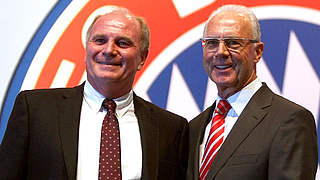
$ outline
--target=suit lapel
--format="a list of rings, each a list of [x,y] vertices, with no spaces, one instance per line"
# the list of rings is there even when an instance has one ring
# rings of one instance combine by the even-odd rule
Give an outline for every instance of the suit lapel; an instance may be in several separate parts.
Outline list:
[[[207,109],[197,117],[194,119],[200,119],[199,123],[193,125],[192,130],[191,128],[189,129],[190,133],[190,139],[192,139],[192,137],[196,137],[198,138],[194,140],[196,141],[190,141],[189,148],[190,157],[193,157],[192,167],[194,168],[190,169],[189,170],[189,171],[193,171],[193,179],[199,179],[199,165],[200,157],[199,159],[200,153],[199,148],[203,140],[204,135],[207,124],[210,122],[212,113],[214,109],[215,105],[215,102],[212,106]],[[199,147],[197,148],[192,148],[194,147]]]
[[[140,132],[142,148],[142,172],[141,179],[157,179],[158,174],[159,156],[159,123],[157,118],[152,118],[158,115],[153,113],[151,108],[147,106],[146,102],[142,99],[134,94],[134,100],[135,115],[137,116]]]
[[[84,84],[71,89],[67,89],[65,93],[62,95],[61,102],[58,103],[59,125],[60,135],[65,163],[68,176],[68,179],[76,179],[76,172],[78,153],[78,146],[79,124],[80,118],[81,108],[83,97],[83,90]]]
[[[266,107],[270,106],[273,94],[269,88],[263,83],[263,85],[255,94],[251,99],[244,110],[239,117],[236,123],[229,134],[215,158],[209,171],[206,179],[213,179],[221,168],[224,166],[227,161],[235,151],[239,145],[243,142],[253,129],[260,123],[263,118],[267,113]]]

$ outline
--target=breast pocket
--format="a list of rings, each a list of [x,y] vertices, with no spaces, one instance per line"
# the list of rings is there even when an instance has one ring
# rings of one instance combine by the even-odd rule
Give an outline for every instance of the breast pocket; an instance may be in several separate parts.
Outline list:
[[[243,165],[248,164],[253,164],[257,163],[258,159],[258,154],[242,154],[240,155],[236,155],[234,156],[228,161],[227,166]]]

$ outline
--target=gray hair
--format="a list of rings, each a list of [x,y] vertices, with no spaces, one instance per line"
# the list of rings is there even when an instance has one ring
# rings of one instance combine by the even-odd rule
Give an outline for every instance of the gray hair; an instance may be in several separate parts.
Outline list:
[[[148,26],[146,22],[143,17],[136,16],[127,9],[122,7],[109,5],[106,12],[104,15],[109,14],[113,12],[119,12],[124,14],[130,19],[134,18],[138,23],[140,27],[141,34],[140,41],[140,51],[143,52],[147,52],[149,48],[150,44],[150,31]],[[86,41],[88,41],[90,36],[91,31],[95,22],[103,15],[97,15],[92,22],[87,30],[86,35]]]
[[[208,19],[205,25],[204,31],[203,33],[207,32],[206,31],[207,25],[210,20],[216,15],[222,12],[235,12],[243,14],[247,16],[250,20],[252,26],[252,30],[254,38],[259,41],[261,41],[261,35],[260,26],[257,18],[251,9],[245,6],[241,5],[225,5],[221,7],[214,11]]]

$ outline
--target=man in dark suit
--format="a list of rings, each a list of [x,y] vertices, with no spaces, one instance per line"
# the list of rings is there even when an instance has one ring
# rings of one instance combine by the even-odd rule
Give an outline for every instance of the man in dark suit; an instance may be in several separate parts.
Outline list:
[[[84,179],[144,179],[148,180],[159,179],[184,179],[187,164],[188,134],[188,124],[186,119],[162,109],[140,98],[133,92],[132,87],[136,71],[141,69],[147,57],[149,45],[149,28],[142,18],[136,16],[124,8],[113,6],[107,6],[105,14],[98,16],[88,30],[86,45],[86,60],[87,80],[83,85],[72,88],[50,89],[23,91],[18,95],[8,123],[6,134],[0,148],[0,179],[39,179],[43,180]],[[114,134],[107,134],[104,128],[115,123],[108,131]],[[111,109],[115,101],[116,107],[115,111]],[[115,171],[117,175],[110,173],[108,171]],[[121,161],[121,165],[113,165]],[[110,102],[107,106],[101,105]],[[112,151],[117,153],[107,154]],[[106,151],[109,146],[113,147]],[[104,163],[107,161],[112,164]]]
[[[314,180],[318,162],[316,129],[313,115],[306,109],[288,100],[273,93],[266,84],[260,81],[256,74],[256,65],[262,56],[264,45],[261,41],[259,25],[257,19],[251,10],[243,6],[237,5],[225,5],[214,12],[207,22],[205,27],[202,41],[203,45],[203,64],[206,72],[212,81],[216,84],[218,91],[218,97],[214,104],[192,120],[189,125],[189,157],[187,175],[187,179],[192,180],[202,179],[213,180],[295,180]]]

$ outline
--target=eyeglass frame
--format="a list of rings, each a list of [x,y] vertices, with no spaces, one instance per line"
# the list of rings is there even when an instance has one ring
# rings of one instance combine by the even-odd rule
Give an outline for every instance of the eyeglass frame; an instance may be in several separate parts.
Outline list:
[[[210,40],[218,40],[220,45],[220,43],[222,40],[226,48],[230,51],[236,52],[238,53],[246,47],[248,43],[242,46],[241,44],[241,49],[233,49],[227,46],[225,42],[225,40],[244,40],[249,42],[250,43],[256,43],[260,42],[259,40],[247,38],[214,38],[208,37],[206,38],[200,38],[200,42],[201,41],[204,48],[205,49],[207,50],[205,45],[205,41]],[[210,50],[207,52],[217,52],[218,48],[218,46],[216,50]]]

